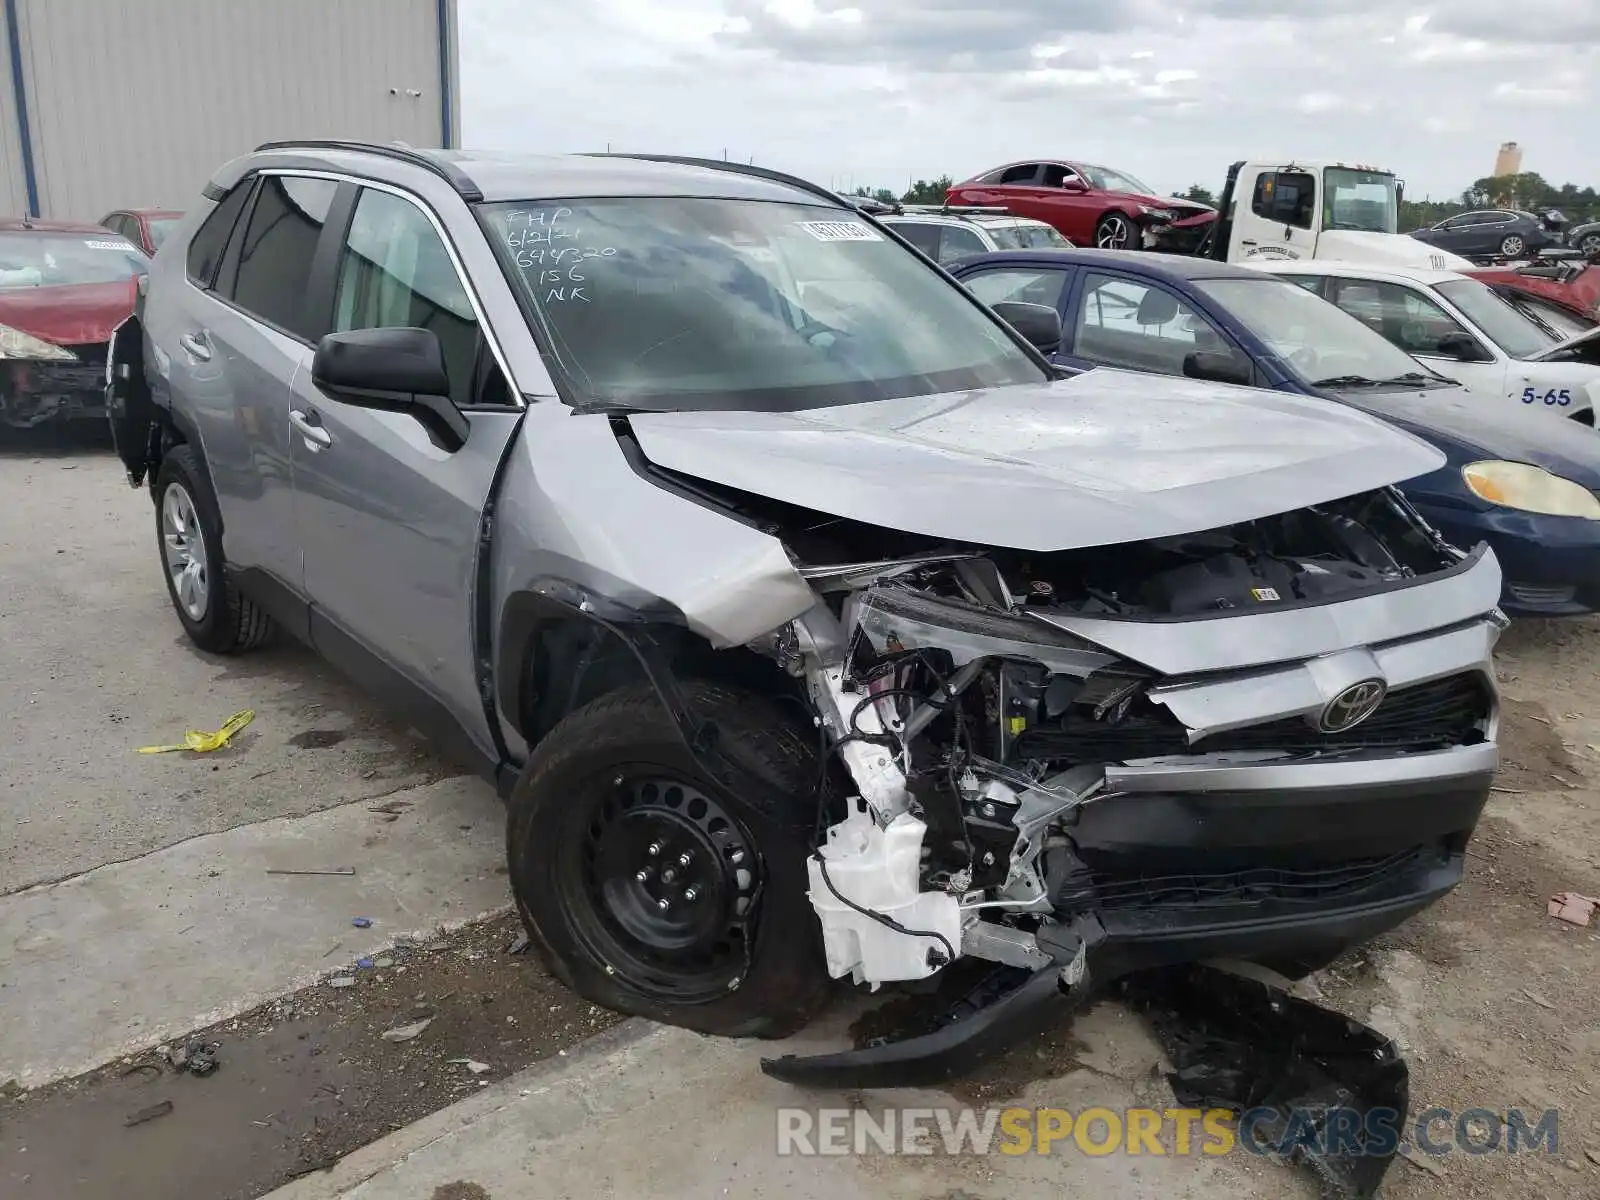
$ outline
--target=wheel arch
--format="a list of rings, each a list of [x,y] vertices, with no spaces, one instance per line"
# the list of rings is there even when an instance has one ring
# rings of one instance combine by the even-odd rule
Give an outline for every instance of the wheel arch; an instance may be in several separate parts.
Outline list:
[[[679,682],[691,678],[728,684],[771,696],[804,700],[803,686],[772,659],[747,646],[718,648],[689,628],[681,613],[664,603],[646,608],[621,604],[566,580],[545,579],[512,593],[502,606],[497,624],[493,664],[495,693],[501,713],[531,750],[564,716],[605,694],[641,683],[650,683],[692,747],[700,739],[700,723]]]

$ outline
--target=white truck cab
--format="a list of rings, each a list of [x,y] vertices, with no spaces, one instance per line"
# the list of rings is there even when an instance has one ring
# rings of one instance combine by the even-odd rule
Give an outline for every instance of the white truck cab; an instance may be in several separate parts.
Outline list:
[[[1328,161],[1292,160],[1277,163],[1264,161],[1233,163],[1219,204],[1219,217],[1205,253],[1222,261],[1248,263],[1266,258],[1331,260],[1438,270],[1461,270],[1473,266],[1466,259],[1396,232],[1402,185],[1393,173],[1367,165]]]

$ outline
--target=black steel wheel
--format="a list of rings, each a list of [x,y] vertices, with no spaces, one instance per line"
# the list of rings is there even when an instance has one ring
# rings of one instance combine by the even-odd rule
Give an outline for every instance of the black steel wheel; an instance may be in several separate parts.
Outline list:
[[[567,875],[561,888],[569,920],[597,955],[613,966],[624,984],[665,1003],[699,1003],[725,995],[747,970],[750,926],[759,883],[759,864],[748,835],[717,802],[694,783],[656,774],[648,767],[614,775],[611,787],[597,786],[592,818],[583,834],[581,853],[557,864]]]
[[[789,711],[754,695],[713,684],[689,683],[685,690],[697,715],[710,723],[720,762],[732,765],[733,778],[719,778],[692,754],[652,687],[638,686],[608,694],[569,715],[538,744],[508,804],[508,857],[513,891],[524,921],[554,974],[591,1001],[616,1010],[707,1032],[732,1036],[783,1037],[803,1026],[827,994],[818,923],[807,897],[806,861],[815,814],[816,736]]]

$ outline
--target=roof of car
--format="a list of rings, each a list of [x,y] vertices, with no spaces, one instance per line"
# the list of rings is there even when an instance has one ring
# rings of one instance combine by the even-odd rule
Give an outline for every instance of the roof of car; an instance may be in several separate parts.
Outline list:
[[[98,224],[83,222],[45,220],[22,217],[0,217],[0,232],[84,233],[104,236],[110,232]]]
[[[148,220],[172,218],[181,218],[184,214],[183,210],[179,210],[163,208],[132,208],[115,210],[120,213],[144,218]]]
[[[1453,271],[1390,265],[1367,264],[1316,259],[1310,260],[1285,260],[1260,261],[1252,269],[1275,273],[1296,274],[1312,274],[1345,278],[1371,279],[1392,282],[1412,283],[1429,287],[1463,278],[1461,274]]]
[[[1160,279],[1183,281],[1205,279],[1259,279],[1261,273],[1250,268],[1204,258],[1143,251],[1107,250],[1084,247],[1069,248],[1046,248],[996,252],[982,256],[985,263],[1015,262],[1019,264],[1041,260],[1057,260],[1075,265],[1107,267]]]
[[[845,209],[846,202],[824,189],[757,168],[705,160],[676,160],[617,154],[544,155],[518,152],[424,149],[395,145],[311,141],[267,144],[216,177],[229,183],[265,158],[275,165],[313,165],[336,171],[390,175],[408,164],[448,178],[468,199],[490,201],[526,201],[608,197],[673,196],[831,203]]]

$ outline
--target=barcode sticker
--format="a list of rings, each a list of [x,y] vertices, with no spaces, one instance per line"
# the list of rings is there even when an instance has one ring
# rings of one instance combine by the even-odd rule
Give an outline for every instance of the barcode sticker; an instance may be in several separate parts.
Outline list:
[[[873,242],[882,240],[881,235],[864,224],[853,221],[809,221],[801,223],[801,227],[818,241],[850,241]]]

